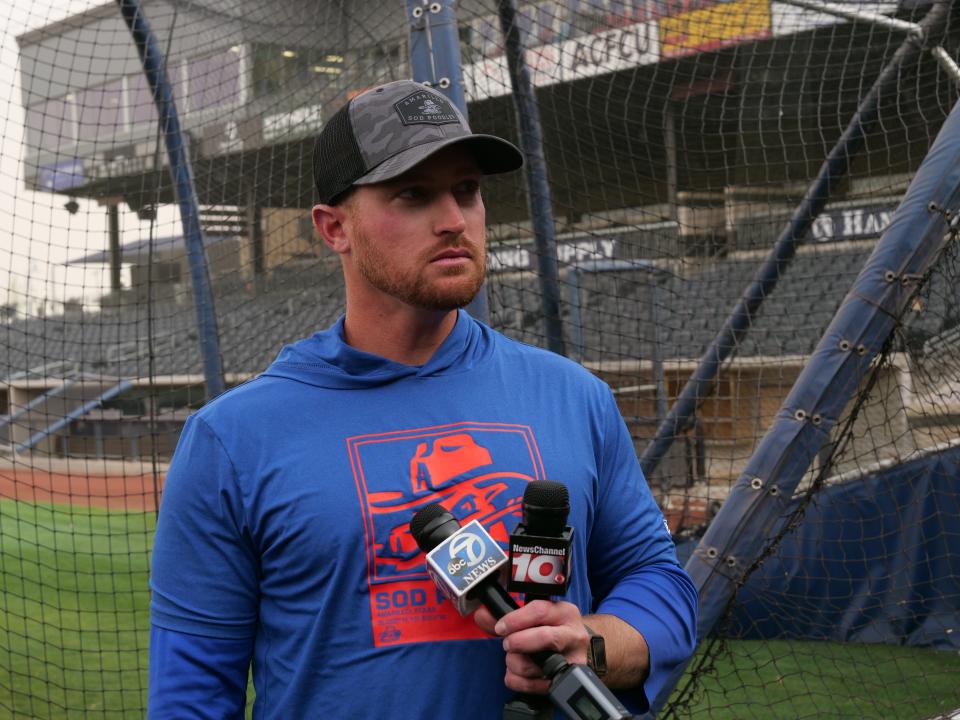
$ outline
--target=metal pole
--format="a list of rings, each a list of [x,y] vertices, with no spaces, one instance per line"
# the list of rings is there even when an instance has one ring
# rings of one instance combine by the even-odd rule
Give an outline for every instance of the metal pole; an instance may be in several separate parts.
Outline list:
[[[525,42],[516,19],[517,15],[513,0],[498,0],[498,10],[519,126],[521,147],[526,158],[525,169],[528,191],[528,201],[538,258],[538,272],[541,290],[546,346],[553,351],[564,356],[565,350],[560,312],[559,268],[551,194],[547,173],[539,111],[529,70],[524,57]]]
[[[667,194],[667,202],[669,207],[670,219],[674,221],[678,220],[677,194],[678,178],[677,149],[675,123],[672,100],[666,99],[663,115],[663,135],[665,159]]]
[[[853,21],[867,22],[895,30],[903,31],[919,39],[922,38],[923,32],[919,24],[893,18],[877,13],[857,9],[853,9],[832,3],[815,0],[781,0],[787,4],[818,12],[832,15]]]
[[[853,157],[861,150],[868,130],[877,119],[880,96],[895,89],[903,66],[916,61],[922,50],[922,43],[917,33],[910,33],[884,68],[865,97],[839,140],[829,154],[786,228],[757,272],[722,328],[705,353],[651,442],[642,453],[641,464],[645,474],[650,477],[676,437],[688,429],[701,402],[710,395],[721,366],[746,335],[764,299],[770,295],[789,264],[817,216],[821,213],[838,181],[847,174]],[[926,16],[921,24],[927,34],[944,25],[946,12],[940,3]]]
[[[121,289],[121,263],[122,261],[120,243],[119,216],[118,204],[112,203],[107,205],[108,221],[109,254],[110,258],[110,273],[111,291],[117,295],[117,302],[119,302],[119,293]]]
[[[166,71],[165,60],[138,0],[117,0],[122,15],[131,33],[142,62],[145,74],[158,110],[160,131],[163,135],[166,147],[172,184],[179,207],[190,269],[208,400],[213,398],[225,391],[225,385],[212,290],[208,274],[191,165],[180,127],[172,90]]]
[[[659,286],[661,277],[661,273],[653,273],[650,287],[651,319],[653,325],[651,342],[652,346],[651,351],[653,377],[656,389],[655,400],[655,414],[658,423],[663,421],[667,414],[667,404],[665,374],[663,358],[661,318],[661,313],[659,308],[660,298]]]
[[[255,293],[259,295],[266,289],[266,267],[262,226],[262,214],[261,207],[257,198],[255,189],[251,187],[247,191],[246,222],[248,233],[248,242],[251,254],[253,283]]]
[[[580,268],[575,264],[570,267],[567,275],[571,331],[574,347],[572,359],[582,363],[584,358],[584,346],[582,320],[580,285]]]
[[[455,0],[430,1],[426,0],[406,0],[407,15],[410,32],[410,60],[413,79],[441,92],[468,118],[467,106],[461,76],[461,60]],[[489,322],[489,313],[485,283],[466,309],[471,316],[485,323]]]
[[[954,82],[960,84],[960,67],[942,46],[937,46],[930,51],[940,65],[942,69],[950,75]]]

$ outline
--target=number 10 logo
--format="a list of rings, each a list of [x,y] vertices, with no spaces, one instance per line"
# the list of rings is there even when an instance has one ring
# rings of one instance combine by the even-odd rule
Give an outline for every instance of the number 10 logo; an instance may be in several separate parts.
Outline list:
[[[563,557],[559,556],[523,553],[514,555],[513,560],[513,581],[549,585],[563,585],[565,580],[563,562]]]

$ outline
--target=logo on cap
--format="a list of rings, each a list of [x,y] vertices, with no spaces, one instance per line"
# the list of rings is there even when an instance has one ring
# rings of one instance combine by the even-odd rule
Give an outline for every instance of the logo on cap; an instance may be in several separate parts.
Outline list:
[[[423,124],[439,125],[460,123],[460,119],[450,102],[444,97],[426,90],[420,90],[406,97],[394,104],[395,109],[404,125]]]

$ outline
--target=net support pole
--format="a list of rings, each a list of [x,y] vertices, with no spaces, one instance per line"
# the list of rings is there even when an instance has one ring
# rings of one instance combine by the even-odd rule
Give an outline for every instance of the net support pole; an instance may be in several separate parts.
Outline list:
[[[167,74],[165,60],[138,0],[117,0],[123,18],[130,30],[158,111],[159,127],[165,142],[172,185],[179,208],[190,270],[207,396],[209,400],[225,391],[225,384],[212,289],[209,276],[192,170],[185,142],[185,137],[181,130],[171,85]]]
[[[256,294],[261,294],[266,289],[266,267],[262,221],[262,209],[254,189],[250,187],[247,191],[247,202],[245,212],[245,220],[247,228],[248,240],[252,262],[252,285]]]
[[[943,70],[950,75],[955,84],[960,84],[960,68],[943,46],[937,46],[931,50],[932,55],[935,57]]]
[[[505,45],[505,52],[519,127],[520,146],[525,156],[525,171],[528,193],[528,201],[538,261],[538,269],[546,345],[548,349],[562,355],[566,355],[560,311],[559,265],[551,195],[543,146],[543,136],[536,96],[525,57],[525,45],[517,19],[517,13],[513,0],[497,0],[498,14]]]
[[[738,589],[761,560],[764,547],[782,527],[784,513],[813,459],[828,440],[849,401],[870,371],[914,295],[917,286],[943,246],[945,233],[956,234],[960,222],[960,101],[953,108],[886,229],[728,497],[685,566],[699,592],[698,639],[703,639],[713,631]],[[923,40],[943,31],[949,15],[949,1],[938,1],[923,20],[923,36],[910,36],[877,81],[896,73],[920,51]],[[680,667],[667,682],[651,706],[654,713],[663,706],[686,668]]]
[[[860,21],[901,31],[918,38],[922,38],[923,30],[919,24],[886,16],[879,13],[867,11],[855,6],[851,8],[829,2],[822,2],[818,0],[780,0],[787,4],[813,11],[836,16],[853,21]]]
[[[786,270],[813,223],[823,210],[839,180],[848,174],[852,159],[862,150],[867,133],[878,118],[880,97],[896,91],[902,67],[918,60],[926,38],[940,33],[945,25],[947,12],[946,5],[940,0],[918,25],[920,32],[910,32],[879,75],[866,95],[840,138],[831,150],[794,214],[719,332],[705,352],[672,408],[641,456],[643,472],[649,477],[666,454],[675,439],[691,426],[700,403],[711,394],[722,364],[729,358],[747,333],[765,298],[769,296]]]
[[[120,240],[119,209],[115,201],[107,204],[108,224],[109,256],[110,260],[110,278],[111,292],[118,296],[122,287],[121,281],[122,259]]]
[[[461,61],[458,26],[456,14],[456,0],[405,0],[410,39],[410,62],[413,79],[442,93],[468,118],[467,105],[461,77]],[[486,283],[466,308],[472,317],[485,323],[489,322],[489,312],[486,293]]]
[[[924,31],[919,24],[860,9],[852,9],[829,2],[821,2],[817,0],[780,0],[787,4],[855,21],[866,22],[891,29],[903,31],[922,39]],[[954,82],[960,82],[960,68],[950,55],[943,47],[938,45],[929,50],[944,71],[950,74]]]

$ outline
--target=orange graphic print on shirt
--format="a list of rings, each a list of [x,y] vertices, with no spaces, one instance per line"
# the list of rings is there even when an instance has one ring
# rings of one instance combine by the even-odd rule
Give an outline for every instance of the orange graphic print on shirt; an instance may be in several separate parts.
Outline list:
[[[485,637],[470,618],[461,618],[427,576],[423,555],[409,530],[409,523],[415,512],[434,502],[450,511],[463,525],[477,519],[505,548],[511,531],[520,520],[522,498],[527,482],[544,478],[543,465],[532,430],[526,425],[465,422],[448,425],[350,437],[347,441],[352,467],[364,515],[371,622],[375,646]]]

